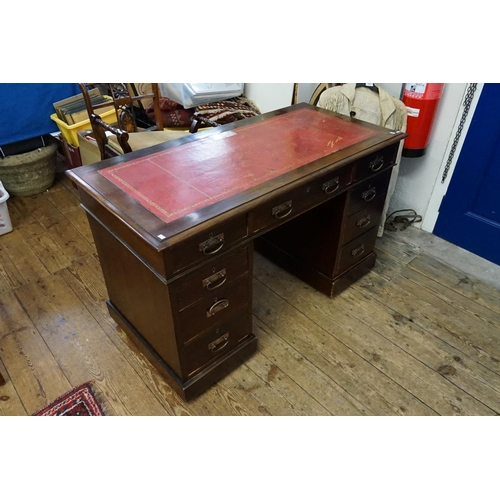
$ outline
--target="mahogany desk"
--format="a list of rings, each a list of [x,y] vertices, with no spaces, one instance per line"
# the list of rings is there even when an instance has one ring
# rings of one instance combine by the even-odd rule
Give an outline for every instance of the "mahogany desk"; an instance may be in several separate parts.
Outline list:
[[[68,175],[76,184],[93,233],[109,296],[107,303],[110,314],[178,393],[187,400],[199,394],[254,352],[257,340],[252,332],[252,265],[254,244],[259,251],[328,296],[333,296],[371,268],[375,261],[374,246],[391,172],[400,142],[406,134],[372,125],[305,104],[300,104],[274,112],[209,130],[143,150],[68,171]]]

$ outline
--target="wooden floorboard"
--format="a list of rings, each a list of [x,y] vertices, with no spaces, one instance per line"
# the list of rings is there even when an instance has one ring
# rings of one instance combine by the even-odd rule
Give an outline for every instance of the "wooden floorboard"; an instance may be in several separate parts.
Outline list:
[[[0,415],[30,415],[76,385],[92,379],[113,415],[200,416],[249,416],[500,415],[500,291],[425,254],[421,248],[399,238],[397,233],[386,233],[377,243],[378,258],[374,270],[334,299],[328,299],[256,253],[254,261],[254,285],[253,330],[259,341],[256,354],[193,402],[183,402],[108,315],[106,289],[88,222],[72,183],[63,174],[48,192],[29,197],[11,197],[8,205],[14,230],[0,237],[0,371],[7,381],[0,389]]]
[[[459,294],[470,300],[464,302],[467,307],[472,307],[474,303],[481,305],[500,315],[500,290],[492,287],[449,266],[444,266],[438,261],[427,255],[421,254],[408,265],[409,269],[415,270],[427,278],[425,281],[429,286],[436,282],[448,289],[444,291],[443,297],[447,297],[449,289],[454,294]]]
[[[375,414],[382,415],[404,414],[417,415],[436,414],[433,410],[401,386],[401,381],[392,379],[377,366],[385,356],[381,345],[378,350],[372,349],[364,342],[357,339],[363,324],[343,311],[336,308],[335,302],[303,285],[295,278],[259,256],[256,256],[255,271],[258,279],[266,280],[270,287],[256,286],[256,316],[262,315],[285,340],[295,347],[315,365],[321,369],[362,404]],[[404,356],[395,357],[402,364],[409,362]],[[371,342],[381,344],[381,339],[377,339]],[[261,301],[263,310],[258,309]],[[282,297],[281,301],[277,299],[276,295]]]
[[[8,381],[4,386],[0,386],[0,416],[24,416],[28,415],[26,410],[13,383]],[[0,360],[0,373],[4,374],[4,378],[7,370],[1,359]]]

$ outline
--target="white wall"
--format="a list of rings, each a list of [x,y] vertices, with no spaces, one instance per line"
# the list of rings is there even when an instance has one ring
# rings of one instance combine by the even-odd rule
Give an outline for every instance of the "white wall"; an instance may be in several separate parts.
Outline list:
[[[380,83],[376,85],[378,85],[391,95],[397,98],[398,99],[400,99],[402,94],[403,84],[401,83]]]
[[[244,83],[244,95],[254,102],[261,112],[264,113],[291,105],[293,94],[293,83]]]

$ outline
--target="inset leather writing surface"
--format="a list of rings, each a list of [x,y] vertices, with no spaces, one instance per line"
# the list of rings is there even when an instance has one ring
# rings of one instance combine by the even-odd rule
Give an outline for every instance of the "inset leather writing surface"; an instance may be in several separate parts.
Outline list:
[[[101,170],[101,174],[161,219],[168,223],[228,197],[236,194],[376,135],[377,130],[308,109],[299,109],[292,112],[216,134],[200,140],[191,142]]]

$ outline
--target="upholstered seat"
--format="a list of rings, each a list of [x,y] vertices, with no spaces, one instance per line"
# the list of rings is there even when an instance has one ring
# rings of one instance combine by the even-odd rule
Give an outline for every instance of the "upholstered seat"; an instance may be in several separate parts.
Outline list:
[[[190,134],[190,132],[186,130],[166,130],[162,131],[158,131],[145,133],[145,132],[128,133],[128,143],[133,152],[139,150],[175,139],[183,137]],[[116,136],[112,135],[108,137],[108,145],[117,151],[119,155],[124,153],[120,145]]]
[[[133,84],[112,83],[108,84],[97,84],[81,83],[80,88],[84,97],[94,136],[98,146],[102,160],[162,143],[185,136],[190,133],[189,130],[165,130],[163,126],[163,119],[159,104],[161,96],[159,91],[158,84],[148,84],[141,94]],[[101,87],[110,95],[116,111],[118,123],[111,125],[102,120],[99,114],[99,109],[107,107],[109,110],[109,103],[99,104],[93,103],[88,89]],[[146,107],[153,110],[153,120],[145,112]]]

